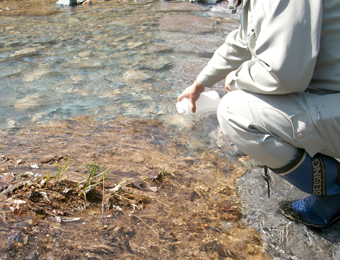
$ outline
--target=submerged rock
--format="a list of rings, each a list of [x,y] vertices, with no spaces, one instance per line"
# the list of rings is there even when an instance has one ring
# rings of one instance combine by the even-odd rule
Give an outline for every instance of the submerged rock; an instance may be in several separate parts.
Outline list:
[[[175,3],[171,2],[162,2],[162,1],[153,7],[152,6],[152,11],[160,12],[179,11],[202,11],[206,9],[206,8],[200,5],[193,4],[186,2]]]
[[[165,16],[160,19],[160,30],[165,31],[178,31],[188,33],[204,33],[213,31],[215,23],[213,20],[193,15],[183,15],[179,14],[181,15],[173,15]]]

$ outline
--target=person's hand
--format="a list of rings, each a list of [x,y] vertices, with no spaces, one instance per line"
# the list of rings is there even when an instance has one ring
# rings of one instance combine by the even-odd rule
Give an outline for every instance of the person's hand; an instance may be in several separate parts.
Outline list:
[[[225,84],[225,88],[228,93],[231,92],[230,88],[228,84]]]
[[[229,92],[231,92],[230,88],[228,84],[229,80],[228,82],[228,76],[231,74],[228,74],[225,80],[225,88],[229,94]]]
[[[191,110],[194,114],[196,111],[196,104],[195,104],[198,99],[200,95],[204,90],[204,86],[200,85],[196,80],[192,85],[186,88],[178,98],[177,101],[180,102],[183,98],[187,98],[191,104]]]

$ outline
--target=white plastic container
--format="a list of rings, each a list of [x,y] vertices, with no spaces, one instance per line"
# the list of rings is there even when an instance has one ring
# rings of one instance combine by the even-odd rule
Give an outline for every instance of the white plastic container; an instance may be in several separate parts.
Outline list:
[[[201,93],[199,98],[196,102],[196,113],[204,113],[216,110],[220,102],[220,98],[218,93],[215,91],[207,91],[209,92],[205,92]],[[188,99],[184,98],[183,97],[182,101],[177,103],[176,106],[178,112],[185,115],[192,114],[193,114],[191,110],[191,105]]]

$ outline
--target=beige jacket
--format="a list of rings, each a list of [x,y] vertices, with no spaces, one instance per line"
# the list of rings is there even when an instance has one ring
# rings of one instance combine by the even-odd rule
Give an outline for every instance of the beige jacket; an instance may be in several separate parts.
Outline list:
[[[241,89],[256,93],[269,94],[284,94],[304,91],[308,88],[317,92],[324,90],[340,92],[340,0],[244,0],[240,28],[232,32],[228,35],[224,44],[217,50],[212,58],[197,78],[198,82],[205,87],[210,87],[217,82],[223,79],[228,75],[227,82],[232,90]]]

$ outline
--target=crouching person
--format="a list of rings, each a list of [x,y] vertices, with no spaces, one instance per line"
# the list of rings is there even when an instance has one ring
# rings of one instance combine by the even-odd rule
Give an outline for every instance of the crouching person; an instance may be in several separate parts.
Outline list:
[[[293,201],[286,201],[279,204],[281,212],[288,218],[310,226],[323,227],[329,226],[340,218],[340,165],[335,158],[340,158],[340,43],[340,2],[336,0],[324,1],[320,0],[295,1],[291,0],[242,0],[243,8],[240,28],[232,32],[228,35],[224,44],[220,47],[192,85],[184,90],[177,100],[188,98],[192,105],[192,111],[195,112],[195,103],[204,89],[225,78],[228,94],[223,97],[218,109],[218,119],[223,131],[239,149],[262,164],[268,166],[271,170],[310,195],[306,198]]]
[[[238,148],[251,157],[270,168],[274,172],[305,192],[311,194],[309,197],[295,201],[285,201],[280,203],[279,207],[282,213],[291,220],[296,220],[310,226],[321,227],[328,226],[340,218],[340,164],[333,157],[340,157],[340,123],[340,109],[337,109],[340,98],[340,94],[329,94],[325,95],[311,94],[306,92],[286,95],[264,95],[251,93],[241,90],[229,92],[222,100],[218,109],[218,119],[223,131]]]

